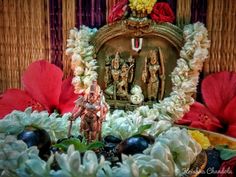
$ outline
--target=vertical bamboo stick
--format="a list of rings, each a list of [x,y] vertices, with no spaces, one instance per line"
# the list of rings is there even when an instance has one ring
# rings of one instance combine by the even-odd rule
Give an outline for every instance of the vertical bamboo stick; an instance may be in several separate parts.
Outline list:
[[[220,0],[216,1],[212,0],[208,0],[207,21],[207,26],[209,33],[209,37],[211,41],[210,55],[208,60],[204,63],[204,74],[207,75],[207,74],[222,71],[236,71],[236,55],[234,49],[236,45],[235,36],[236,31],[235,30],[235,24],[236,18],[235,13],[236,9],[234,0]]]
[[[176,22],[177,26],[180,26],[178,27],[183,28],[185,25],[190,23],[191,17],[191,2],[193,1],[189,0],[177,0],[177,5],[176,10],[177,8],[176,18]]]
[[[70,57],[65,55],[66,46],[66,42],[69,36],[69,30],[75,26],[76,24],[76,4],[75,0],[63,0],[62,5],[62,9],[63,25],[62,23],[63,29],[63,66],[64,76],[66,77],[70,75],[71,75],[70,61]]]

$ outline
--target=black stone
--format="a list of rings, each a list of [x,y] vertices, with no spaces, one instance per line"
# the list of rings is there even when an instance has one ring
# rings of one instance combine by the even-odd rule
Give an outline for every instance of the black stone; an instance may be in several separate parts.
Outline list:
[[[106,143],[104,146],[105,151],[113,151],[117,145],[118,144],[110,143]]]
[[[153,143],[152,139],[150,139],[150,137],[139,135],[138,136],[134,136],[127,139],[123,141],[119,144],[118,144],[117,148],[117,152],[121,154],[122,153],[127,155],[131,155],[139,153],[142,153],[149,145]]]
[[[33,146],[37,146],[39,150],[39,156],[43,158],[44,159],[46,154],[47,157],[50,153],[50,151],[49,149],[51,145],[51,140],[49,135],[44,129],[30,128],[29,129],[25,129],[24,131],[19,134],[18,133],[17,139],[20,140],[24,141],[27,145],[29,147]]]
[[[122,140],[112,135],[109,135],[104,138],[105,143],[110,143],[117,144],[121,142]]]

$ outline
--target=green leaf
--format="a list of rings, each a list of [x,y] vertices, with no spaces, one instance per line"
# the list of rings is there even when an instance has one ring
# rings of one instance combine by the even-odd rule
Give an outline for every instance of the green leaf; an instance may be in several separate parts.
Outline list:
[[[137,134],[141,134],[146,130],[150,128],[151,128],[152,124],[145,124],[147,125],[143,125],[138,128],[138,130]]]
[[[62,143],[53,145],[55,147],[60,149],[65,152],[66,152],[69,146],[67,145],[65,145]]]
[[[60,148],[64,151],[67,151],[68,147],[72,144],[74,145],[76,151],[77,150],[81,152],[85,152],[87,149],[87,147],[86,142],[84,142],[74,138],[69,139],[65,140],[58,144],[55,144],[54,147]]]
[[[228,160],[234,157],[236,157],[236,150],[230,149],[229,150],[228,146],[220,145],[215,147],[217,148],[216,149],[220,152],[220,156],[222,160]]]
[[[103,143],[99,141],[95,141],[91,142],[88,146],[87,149],[90,150],[98,149],[104,147],[104,143]]]

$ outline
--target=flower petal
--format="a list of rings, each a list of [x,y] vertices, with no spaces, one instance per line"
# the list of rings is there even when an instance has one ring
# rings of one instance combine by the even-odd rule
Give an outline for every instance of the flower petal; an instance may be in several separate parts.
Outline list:
[[[227,130],[226,135],[228,135],[232,137],[236,138],[236,124],[232,124],[234,125],[229,125]]]
[[[210,75],[205,78],[202,83],[202,94],[205,102],[210,111],[216,116],[219,117],[223,117],[222,113],[225,107],[236,95],[236,74],[232,72],[228,72],[224,71],[226,72],[221,72],[213,74]]]
[[[236,95],[227,105],[224,111],[223,111],[222,122],[226,123],[227,124],[236,124]]]
[[[189,112],[185,114],[183,118],[176,123],[179,124],[183,124],[191,126],[191,127],[200,128],[211,131],[216,131],[220,128],[222,128],[222,127],[218,119],[214,117],[212,113],[203,105],[201,103],[195,102],[192,106],[191,104],[190,110]]]
[[[41,60],[33,63],[32,63],[24,73],[22,79],[24,89],[36,100],[45,106],[52,111],[54,111],[52,109],[56,107],[59,103],[59,98],[61,90],[62,80],[63,73],[62,72],[59,68],[52,64],[51,64],[45,60]]]
[[[79,95],[74,93],[74,88],[72,84],[71,85],[72,80],[72,77],[65,79],[62,84],[61,91],[61,93],[59,101],[59,106],[58,106],[60,113],[64,114],[64,113],[68,112],[72,112],[73,109],[75,105],[75,103],[74,103],[78,97],[78,96]]]
[[[41,109],[42,111],[43,107],[35,102],[25,91],[22,91],[18,89],[9,89],[3,94],[1,99],[0,100],[0,119],[4,117],[6,115],[10,113],[14,110],[18,110],[23,111],[28,107],[30,107],[30,106],[40,111]],[[37,107],[34,105],[38,105],[38,107]]]

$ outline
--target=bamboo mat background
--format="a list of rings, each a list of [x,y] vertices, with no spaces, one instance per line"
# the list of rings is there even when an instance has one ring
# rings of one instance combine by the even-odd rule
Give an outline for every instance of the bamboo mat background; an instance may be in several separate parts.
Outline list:
[[[64,54],[66,46],[66,40],[69,34],[69,30],[75,26],[78,27],[83,24],[93,27],[99,27],[105,24],[110,10],[119,0],[0,0],[0,93],[9,88],[21,88],[21,77],[23,72],[28,65],[34,61],[40,59],[46,59],[62,68],[66,77],[71,74],[70,65],[70,58]],[[209,31],[209,37],[211,41],[210,56],[204,66],[203,75],[225,70],[230,71],[236,71],[236,53],[234,49],[236,46],[236,6],[235,0],[170,0],[168,1],[176,14],[176,25],[182,27],[186,24],[192,23],[199,20],[205,23]],[[201,12],[204,2],[206,5],[206,12]]]
[[[216,72],[221,71],[236,71],[236,0],[208,0],[207,19],[207,26],[209,33],[209,38],[211,41],[210,55],[209,59],[205,62],[204,71],[205,75]]]
[[[20,81],[22,73],[28,65],[37,59],[50,59],[49,52],[49,33],[48,10],[48,0],[39,0],[35,1],[27,0],[1,0],[0,3],[0,92],[8,88],[19,88],[21,85]]]

